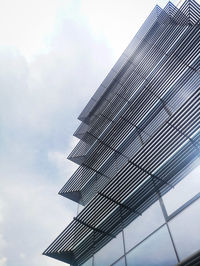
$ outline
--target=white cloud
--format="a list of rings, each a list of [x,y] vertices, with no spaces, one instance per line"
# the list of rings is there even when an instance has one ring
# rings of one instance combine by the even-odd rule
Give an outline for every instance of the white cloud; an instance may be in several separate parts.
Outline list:
[[[4,239],[6,245],[0,247],[0,254],[2,253],[7,259],[8,265],[15,265],[15,261],[17,261],[17,265],[24,266],[28,264],[33,266],[40,265],[40,261],[43,261],[43,265],[49,265],[47,259],[42,257],[41,254],[56,236],[56,235],[60,233],[76,214],[76,205],[68,202],[57,195],[58,185],[56,185],[46,177],[42,176],[34,175],[28,172],[12,173],[14,172],[7,170],[5,174],[7,177],[1,184],[0,192],[4,200],[3,221],[1,224],[1,228],[3,228]],[[10,252],[12,249],[12,255]]]
[[[5,265],[6,261],[6,258],[2,257],[4,256],[2,255],[6,247],[6,243],[7,244],[4,238],[4,232],[3,228],[4,220],[4,203],[1,197],[0,200],[0,266],[3,265]]]
[[[71,137],[68,141],[69,145],[66,151],[65,152],[59,151],[48,151],[48,160],[53,164],[54,164],[61,176],[66,176],[69,178],[74,172],[77,168],[78,166],[72,162],[68,160],[67,161],[67,157],[72,150],[76,145],[78,143],[78,139]]]
[[[65,159],[74,146],[77,140],[70,138],[79,123],[76,119],[82,109],[114,63],[117,58],[128,43],[141,22],[147,15],[153,0],[148,2],[143,13],[139,2],[136,9],[131,1],[102,1],[89,1],[40,0],[33,1],[29,0],[11,1],[0,0],[1,5],[0,14],[0,88],[1,92],[0,103],[0,118],[1,128],[0,137],[2,150],[0,151],[1,169],[0,177],[1,181],[0,192],[0,266],[37,266],[64,265],[62,263],[41,255],[44,250],[65,227],[76,213],[76,204],[56,194],[73,172],[77,166]],[[137,21],[133,20],[136,15]],[[140,11],[137,10],[139,4]]]
[[[107,45],[92,44],[92,38],[86,28],[65,21],[56,36],[56,40],[52,40],[51,52],[36,57],[30,64],[26,59],[16,48],[0,48],[0,86],[1,90],[0,107],[0,120],[2,128],[0,135],[2,149],[0,153],[1,166],[0,173],[1,184],[0,189],[1,198],[0,203],[3,207],[0,212],[1,222],[0,232],[1,236],[0,257],[7,266],[35,266],[64,265],[62,263],[41,255],[47,247],[75,216],[77,211],[77,205],[57,194],[76,167],[65,159],[74,144],[75,138],[69,138],[78,124],[77,117],[84,103],[95,88],[100,80],[107,70],[100,59],[103,52],[108,55]],[[78,51],[79,46],[75,42],[78,35],[82,40],[83,48]],[[74,31],[69,37],[64,36],[69,30]],[[97,51],[101,51],[99,55],[94,58]],[[80,65],[80,55],[84,64]],[[90,45],[90,51],[87,50],[87,45]],[[66,54],[65,48],[69,50]],[[7,257],[7,261],[2,259]],[[76,44],[76,48],[72,45]]]
[[[19,254],[19,256],[22,260],[23,259],[26,257],[26,254],[22,252]]]
[[[0,233],[0,258],[1,256],[2,251],[6,246],[6,242],[4,238],[3,234]],[[2,224],[4,223],[0,223],[2,229]]]
[[[7,260],[4,256],[3,258],[0,258],[0,266],[6,266],[7,264],[6,265]]]
[[[0,40],[0,45],[11,46],[16,46],[19,48],[20,52],[24,54],[27,58],[31,59],[34,54],[43,51],[47,50],[47,38],[51,36],[56,24],[58,18],[58,14],[62,11],[63,6],[67,6],[70,7],[70,0],[66,1],[58,0],[33,0],[20,0],[16,1],[10,0],[0,0],[1,7],[0,12],[0,29],[1,33]]]
[[[98,39],[102,40],[102,39],[106,40],[109,45],[113,48],[113,53],[117,59],[130,41],[136,33],[144,21],[158,1],[153,0],[149,1],[139,1],[127,0],[125,1],[121,0],[99,1],[87,0],[85,1],[81,1],[81,12],[84,16],[86,22],[88,26],[91,30],[94,36]]]

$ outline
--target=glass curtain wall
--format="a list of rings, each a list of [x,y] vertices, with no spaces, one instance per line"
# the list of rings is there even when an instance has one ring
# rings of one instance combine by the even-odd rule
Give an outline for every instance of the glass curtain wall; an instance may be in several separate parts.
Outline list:
[[[129,266],[145,265],[152,266],[158,265],[167,266],[174,265],[196,252],[200,249],[200,163],[200,158],[198,158],[183,170],[177,174],[176,178],[178,183],[162,197],[158,196],[159,200],[149,207],[145,212],[126,227],[122,230],[119,234],[99,251],[83,265],[86,266],[100,266],[104,265]]]

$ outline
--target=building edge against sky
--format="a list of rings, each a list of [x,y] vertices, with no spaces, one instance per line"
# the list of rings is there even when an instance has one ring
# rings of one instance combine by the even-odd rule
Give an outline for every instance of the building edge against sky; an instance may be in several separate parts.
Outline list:
[[[200,170],[200,143],[199,126],[200,110],[199,106],[200,98],[200,62],[199,58],[200,8],[199,4],[193,0],[185,0],[179,9],[170,2],[162,10],[158,5],[154,8],[140,29],[88,103],[78,118],[82,121],[74,135],[81,139],[68,158],[80,166],[59,192],[63,196],[77,202],[82,210],[46,250],[43,254],[73,265],[148,265],[184,265],[199,265],[200,259],[200,180],[199,176]],[[183,262],[188,259],[194,262]]]

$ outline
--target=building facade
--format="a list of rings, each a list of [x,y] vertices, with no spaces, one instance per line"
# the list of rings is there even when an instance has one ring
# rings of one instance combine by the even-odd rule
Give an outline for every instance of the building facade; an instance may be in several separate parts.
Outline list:
[[[95,266],[114,265],[118,266],[127,265],[157,265],[162,266],[177,265],[200,265],[200,105],[200,6],[195,0],[187,0],[178,8],[170,2],[163,9],[156,5],[133,39],[79,116],[81,123],[74,135],[81,139],[68,158],[80,166],[58,193],[78,203],[81,211],[66,228],[45,251],[43,254],[73,265]]]

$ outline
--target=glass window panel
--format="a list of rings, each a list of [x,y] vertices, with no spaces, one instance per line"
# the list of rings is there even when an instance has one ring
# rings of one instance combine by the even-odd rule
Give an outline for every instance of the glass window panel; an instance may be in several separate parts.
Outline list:
[[[200,248],[200,199],[199,199],[191,205],[173,219],[169,222],[169,226],[179,255],[181,260],[189,256]]]
[[[78,204],[78,215],[84,208],[84,206],[80,204]]]
[[[80,266],[92,266],[92,262],[93,258],[91,258],[83,264]]]
[[[117,261],[117,262],[111,265],[115,266],[125,266],[126,264],[125,263],[125,259],[123,256],[123,258]]]
[[[163,199],[167,212],[169,215],[198,193],[200,192],[200,159],[197,159],[194,163],[184,170],[180,175],[183,175],[184,177],[175,187],[175,188],[170,190],[167,194],[163,196]]]
[[[159,202],[156,202],[151,206],[140,216],[124,229],[125,243],[126,251],[130,250],[130,249],[141,241],[160,226],[162,224],[165,222],[164,219],[160,206]]]
[[[118,234],[116,238],[113,239],[100,250],[94,255],[94,265],[96,266],[109,265],[116,261],[119,258],[124,255],[123,241],[122,234],[121,232],[120,234]]]
[[[142,266],[146,265],[151,266],[167,266],[174,265],[178,262],[177,261],[174,249],[167,229],[164,225],[160,230],[156,232],[139,245],[129,253],[127,255],[127,262],[128,266]]]

